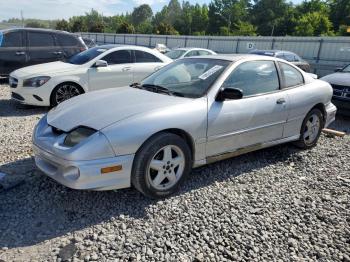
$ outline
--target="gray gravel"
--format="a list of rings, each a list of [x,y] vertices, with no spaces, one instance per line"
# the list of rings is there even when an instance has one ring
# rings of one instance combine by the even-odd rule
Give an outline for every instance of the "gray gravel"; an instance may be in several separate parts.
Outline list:
[[[92,192],[71,190],[58,184],[37,171],[33,163],[31,144],[31,135],[34,125],[47,109],[22,106],[9,100],[9,87],[0,85],[0,172],[8,174],[0,182],[4,186],[0,191],[0,261],[233,261],[263,260],[268,261],[282,260],[287,261],[350,261],[350,136],[332,138],[322,135],[318,147],[308,151],[301,151],[290,145],[284,145],[252,153],[194,170],[178,194],[162,201],[149,200],[133,189],[104,192]],[[339,118],[333,126],[339,130],[350,131],[350,119]]]

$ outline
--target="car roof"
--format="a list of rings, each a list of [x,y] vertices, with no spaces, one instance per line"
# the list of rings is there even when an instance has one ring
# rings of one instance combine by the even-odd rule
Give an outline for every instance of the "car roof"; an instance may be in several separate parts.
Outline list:
[[[75,35],[75,34],[65,31],[60,30],[56,30],[43,28],[8,28],[10,29],[6,29],[0,30],[0,31],[4,33],[7,32],[23,31],[44,32],[57,33],[66,34]]]
[[[281,60],[274,57],[264,57],[260,55],[248,54],[219,54],[217,55],[209,55],[199,56],[189,57],[189,59],[193,58],[202,59],[210,59],[225,60],[229,61],[234,62],[245,59],[249,59],[266,60],[266,59],[274,61],[277,60]]]
[[[172,50],[182,50],[186,51],[193,50],[204,50],[211,51],[211,50],[203,48],[189,47],[184,47],[180,48],[176,48]]]
[[[281,53],[281,52],[285,53],[296,54],[290,51],[282,50],[263,50],[255,49],[257,50],[252,50],[251,53],[265,54],[266,53],[273,53],[273,55],[278,54],[276,53]]]

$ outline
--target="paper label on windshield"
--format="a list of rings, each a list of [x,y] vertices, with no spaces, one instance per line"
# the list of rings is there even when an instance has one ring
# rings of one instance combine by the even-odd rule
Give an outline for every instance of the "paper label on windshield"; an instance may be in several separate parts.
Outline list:
[[[197,78],[204,80],[205,80],[212,75],[218,71],[222,68],[223,68],[223,66],[217,65],[215,65],[215,66],[208,70]]]

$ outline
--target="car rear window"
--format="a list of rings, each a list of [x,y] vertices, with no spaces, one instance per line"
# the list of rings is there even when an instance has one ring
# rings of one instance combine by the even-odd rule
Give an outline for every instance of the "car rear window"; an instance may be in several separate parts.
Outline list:
[[[77,46],[77,39],[73,36],[69,35],[57,34],[56,36],[61,46]]]
[[[18,32],[9,32],[1,35],[0,38],[0,46],[5,47],[19,47],[23,46],[22,32]]]
[[[28,35],[29,42],[29,46],[34,47],[40,47],[55,46],[55,42],[52,34],[48,33],[34,32],[29,32]]]

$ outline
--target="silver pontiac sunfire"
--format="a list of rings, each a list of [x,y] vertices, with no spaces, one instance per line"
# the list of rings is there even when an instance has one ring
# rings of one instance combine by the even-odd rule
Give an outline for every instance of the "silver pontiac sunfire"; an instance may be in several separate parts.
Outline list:
[[[316,145],[322,128],[328,125],[335,119],[336,107],[331,103],[332,89],[328,83],[315,79],[291,64],[278,58],[249,55],[217,55],[181,59],[166,66],[145,79],[128,87],[97,91],[75,97],[59,105],[42,118],[34,130],[33,140],[36,165],[46,174],[65,186],[76,189],[106,190],[124,188],[133,186],[147,196],[155,198],[167,196],[176,191],[180,184],[188,175],[192,168],[258,149],[292,141],[298,146],[306,149]]]

